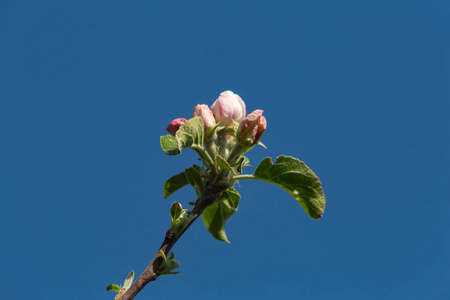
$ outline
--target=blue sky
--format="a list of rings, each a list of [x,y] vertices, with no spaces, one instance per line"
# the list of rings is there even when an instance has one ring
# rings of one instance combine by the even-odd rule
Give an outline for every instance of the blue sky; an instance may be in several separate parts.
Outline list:
[[[170,224],[169,207],[174,200],[186,206],[196,195],[187,187],[164,201],[162,187],[165,180],[197,162],[195,154],[188,150],[178,157],[169,157],[160,149],[159,139],[171,119],[190,116],[196,103],[212,104],[221,91],[231,90],[243,97],[249,111],[263,109],[269,126],[262,140],[269,149],[255,148],[248,156],[255,165],[265,156],[291,155],[304,161],[321,179],[328,203],[322,220],[311,220],[294,199],[281,189],[263,182],[244,181],[238,190],[242,196],[239,211],[229,221],[226,228],[231,244],[215,241],[200,222],[194,224],[173,250],[181,264],[180,275],[162,277],[147,286],[136,299],[272,299],[449,299],[450,260],[449,181],[449,21],[450,6],[442,1],[232,1],[117,1],[1,1],[0,6],[0,164],[0,244],[2,295],[3,299],[114,299],[114,293],[104,291],[109,283],[121,283],[131,269],[140,274],[159,247]]]

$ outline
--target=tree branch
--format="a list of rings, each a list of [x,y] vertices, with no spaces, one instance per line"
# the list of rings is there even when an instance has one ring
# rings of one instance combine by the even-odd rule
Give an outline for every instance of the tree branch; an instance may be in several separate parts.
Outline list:
[[[163,243],[149,264],[143,272],[120,299],[121,300],[131,300],[150,282],[156,280],[162,270],[159,270],[164,258],[161,256],[160,249],[166,256],[172,248],[181,237],[187,230],[203,212],[208,206],[212,205],[222,192],[229,187],[228,184],[222,185],[215,184],[207,187],[202,198],[198,199],[191,212],[195,216],[178,235],[172,233],[170,229],[167,231]]]

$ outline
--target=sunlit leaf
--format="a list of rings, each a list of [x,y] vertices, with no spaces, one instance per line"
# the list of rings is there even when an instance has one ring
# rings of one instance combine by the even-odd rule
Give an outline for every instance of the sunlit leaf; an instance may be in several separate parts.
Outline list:
[[[304,209],[311,218],[316,219],[320,218],[323,214],[326,202],[320,180],[304,163],[297,159],[289,156],[279,156],[274,164],[269,157],[262,160],[256,169],[253,175],[254,179],[262,180],[279,186],[286,190]]]
[[[120,289],[121,289],[120,286],[119,286],[115,284],[112,284],[106,287],[107,292],[108,291],[114,291],[118,293],[119,293]]]
[[[160,143],[163,150],[166,154],[171,155],[177,155],[181,153],[180,149],[178,149],[178,144],[177,140],[174,136],[170,135],[165,135],[167,136],[161,136],[160,139]]]
[[[199,147],[203,148],[204,138],[204,126],[203,121],[201,117],[196,117],[186,121],[179,129],[176,133],[176,137],[178,144],[178,149],[181,151],[188,148],[193,147]]]

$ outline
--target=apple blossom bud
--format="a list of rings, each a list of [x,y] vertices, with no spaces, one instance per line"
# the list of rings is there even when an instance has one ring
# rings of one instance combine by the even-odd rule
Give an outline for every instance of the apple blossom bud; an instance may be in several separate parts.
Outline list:
[[[256,110],[251,113],[241,122],[237,131],[237,138],[239,142],[251,145],[256,144],[262,136],[266,129],[267,125],[266,119],[262,115],[264,110]]]
[[[239,95],[235,94],[231,91],[223,91],[211,107],[214,116],[217,123],[219,123],[224,126],[233,126],[242,122],[246,114],[246,110],[244,102]]]
[[[166,129],[168,132],[174,136],[179,129],[181,125],[185,123],[187,120],[184,118],[179,118],[175,119],[171,122],[170,123]]]
[[[216,122],[213,113],[207,105],[202,105],[198,104],[194,109],[192,116],[192,118],[199,116],[202,117],[206,134],[209,134],[211,130],[216,124]]]

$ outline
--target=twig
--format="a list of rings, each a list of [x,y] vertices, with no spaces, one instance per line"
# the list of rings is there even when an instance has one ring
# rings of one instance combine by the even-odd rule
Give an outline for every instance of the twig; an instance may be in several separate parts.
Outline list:
[[[206,208],[214,203],[214,202],[224,190],[228,188],[228,185],[210,185],[205,190],[203,197],[197,200],[197,201],[191,212],[195,217],[177,235],[171,232],[170,229],[166,232],[165,238],[161,246],[149,264],[143,272],[120,299],[121,300],[131,300],[150,282],[156,280],[159,275],[159,269],[163,260],[160,251],[161,250],[167,255],[172,248],[186,231],[203,212]]]

